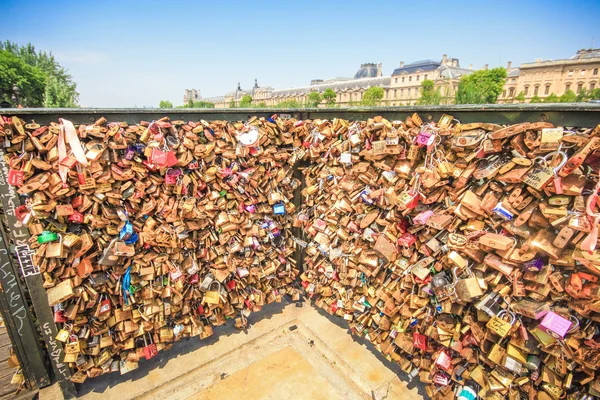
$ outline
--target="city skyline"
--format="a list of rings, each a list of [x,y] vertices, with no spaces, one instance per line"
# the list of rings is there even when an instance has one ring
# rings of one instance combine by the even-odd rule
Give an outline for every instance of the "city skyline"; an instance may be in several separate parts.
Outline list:
[[[600,47],[600,31],[593,20],[600,8],[598,2],[578,2],[576,7],[565,7],[558,1],[504,2],[501,8],[490,10],[488,5],[472,1],[461,2],[447,8],[446,3],[431,1],[418,3],[378,2],[370,4],[349,1],[342,4],[309,2],[298,5],[265,2],[258,6],[241,2],[209,3],[170,2],[168,9],[160,2],[113,2],[80,4],[66,1],[50,4],[40,1],[4,1],[5,14],[15,16],[6,20],[0,29],[0,38],[23,44],[30,42],[39,50],[52,51],[58,61],[69,70],[78,86],[81,106],[98,107],[158,106],[159,100],[169,100],[180,105],[185,88],[201,88],[203,97],[218,96],[236,89],[238,81],[247,90],[257,77],[259,84],[281,89],[308,85],[311,80],[353,76],[358,65],[368,62],[382,63],[384,76],[390,76],[401,61],[407,63],[427,59],[437,60],[444,53],[460,59],[462,68],[481,69],[486,63],[491,68],[505,65],[511,60],[515,66],[540,59],[565,59],[581,48]],[[568,22],[578,29],[560,30],[556,26]],[[22,24],[19,16],[38,21],[34,24]]]

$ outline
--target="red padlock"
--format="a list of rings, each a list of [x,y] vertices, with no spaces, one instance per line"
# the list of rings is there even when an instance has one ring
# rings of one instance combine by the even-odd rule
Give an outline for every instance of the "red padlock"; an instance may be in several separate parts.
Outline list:
[[[13,157],[9,162],[9,167],[10,167],[7,179],[9,185],[16,186],[22,186],[24,182],[24,171],[20,169],[15,169],[14,165],[14,161],[16,157]],[[22,163],[22,158],[17,159],[19,165],[23,164]]]
[[[68,222],[75,223],[83,223],[85,218],[84,214],[81,213],[77,211],[74,211],[74,213],[68,217]]]
[[[15,209],[15,215],[18,220],[22,222],[26,221],[25,220],[25,219],[30,218],[31,214],[29,210],[26,205],[21,205]]]
[[[416,347],[424,351],[428,350],[427,349],[427,336],[418,332],[414,332],[413,335],[413,343],[414,347]]]
[[[146,336],[144,333],[143,337],[144,343],[145,345],[143,349],[146,360],[148,360],[152,358],[158,354],[158,350],[156,344],[152,343],[152,341],[149,345],[146,340]]]
[[[232,279],[233,280],[229,280],[226,284],[226,286],[229,291],[233,290],[236,286],[236,281]]]

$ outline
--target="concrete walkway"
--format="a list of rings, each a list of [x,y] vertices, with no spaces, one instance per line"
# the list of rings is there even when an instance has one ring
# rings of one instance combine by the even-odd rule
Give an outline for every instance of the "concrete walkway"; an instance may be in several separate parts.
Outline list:
[[[173,349],[147,361],[140,361],[140,368],[122,376],[116,373],[89,380],[78,389],[82,398],[91,400],[144,399],[194,400],[217,399],[221,400],[268,399],[421,399],[424,393],[422,389],[409,385],[398,377],[407,378],[397,365],[385,359],[369,344],[350,335],[343,320],[331,317],[307,304],[300,307],[286,302],[265,306],[261,312],[250,316],[251,327],[245,332],[235,330],[230,322],[227,326],[215,328],[215,335],[207,339],[189,338],[175,344]],[[41,390],[40,400],[57,399],[49,390]]]

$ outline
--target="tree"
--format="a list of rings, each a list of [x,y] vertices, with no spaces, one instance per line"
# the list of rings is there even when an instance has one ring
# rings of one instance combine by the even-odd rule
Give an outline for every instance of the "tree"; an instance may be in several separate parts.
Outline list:
[[[563,103],[572,103],[577,101],[577,95],[571,90],[567,90],[564,94],[560,96],[560,102]]]
[[[560,102],[560,98],[555,93],[551,93],[550,95],[546,97],[543,101],[545,103],[556,103]]]
[[[12,103],[11,97],[13,93],[13,85],[17,85],[20,89],[19,102],[22,106],[29,107],[42,107],[44,104],[44,99],[46,84],[46,77],[40,69],[27,64],[26,62],[17,56],[5,50],[0,50],[0,99]]]
[[[256,108],[267,108],[266,102],[261,102],[257,104],[256,103]]]
[[[524,91],[522,91],[513,99],[516,100],[518,102],[524,102],[525,100],[525,96]]]
[[[331,106],[335,105],[336,99],[336,93],[330,88],[326,88],[322,96],[325,101],[327,106]]]
[[[321,102],[322,101],[322,97],[320,93],[316,91],[312,91],[308,96],[308,100],[307,105],[310,107],[317,107]]]
[[[592,100],[600,100],[600,88],[596,88],[598,89],[594,89],[589,92],[589,99]]]
[[[365,106],[376,106],[383,97],[384,95],[384,91],[382,87],[374,86],[369,88],[365,91],[362,99],[361,104]]]
[[[275,105],[274,108],[300,108],[301,106],[301,104],[296,100],[285,100]]]
[[[79,94],[76,90],[76,85],[73,81],[71,75],[55,59],[51,52],[49,53],[36,51],[34,46],[30,44],[23,46],[7,41],[0,43],[0,49],[1,49],[15,56],[26,64],[36,69],[44,76],[43,93],[43,102],[37,106],[52,107],[77,107]],[[2,81],[8,85],[12,85],[16,84],[20,88],[22,93],[21,98],[26,99],[25,92],[32,92],[27,88],[28,82],[25,78],[20,85],[17,81],[9,82]],[[22,105],[28,105],[23,100]],[[33,91],[38,90],[33,87]]]
[[[535,95],[531,98],[530,103],[541,103],[542,101],[542,100],[539,96]]]
[[[439,105],[441,101],[441,96],[440,89],[434,89],[434,81],[430,80],[424,80],[421,85],[421,90],[420,88],[421,95],[417,102],[418,105]]]
[[[231,100],[230,100],[229,104],[229,108],[236,108],[236,104],[234,99],[233,99]]]
[[[215,107],[214,103],[205,101],[194,101],[193,103],[193,107],[191,108],[213,108]]]
[[[161,100],[159,104],[159,108],[173,108],[173,104],[170,101],[166,100]]]
[[[589,95],[586,89],[581,89],[577,94],[576,98],[576,102],[585,102],[589,100]]]
[[[247,108],[251,107],[252,101],[252,96],[250,95],[244,95],[240,101],[240,107],[243,108]]]
[[[493,69],[477,71],[469,75],[465,75],[461,78],[456,95],[455,104],[482,104],[495,103],[498,97],[502,92],[506,76],[506,69],[501,67]]]

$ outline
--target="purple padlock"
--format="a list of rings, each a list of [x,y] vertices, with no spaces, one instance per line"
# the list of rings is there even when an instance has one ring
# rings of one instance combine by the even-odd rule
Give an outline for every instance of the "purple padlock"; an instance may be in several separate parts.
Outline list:
[[[178,177],[182,174],[182,170],[180,169],[176,169],[168,168],[165,177],[165,183],[168,185],[175,185],[177,182]]]
[[[553,312],[548,312],[543,319],[538,327],[538,328],[552,336],[557,337],[564,338],[568,332],[572,325],[571,321]]]
[[[125,159],[128,160],[132,160],[135,155],[135,149],[131,146],[129,146],[126,151],[125,154]]]

